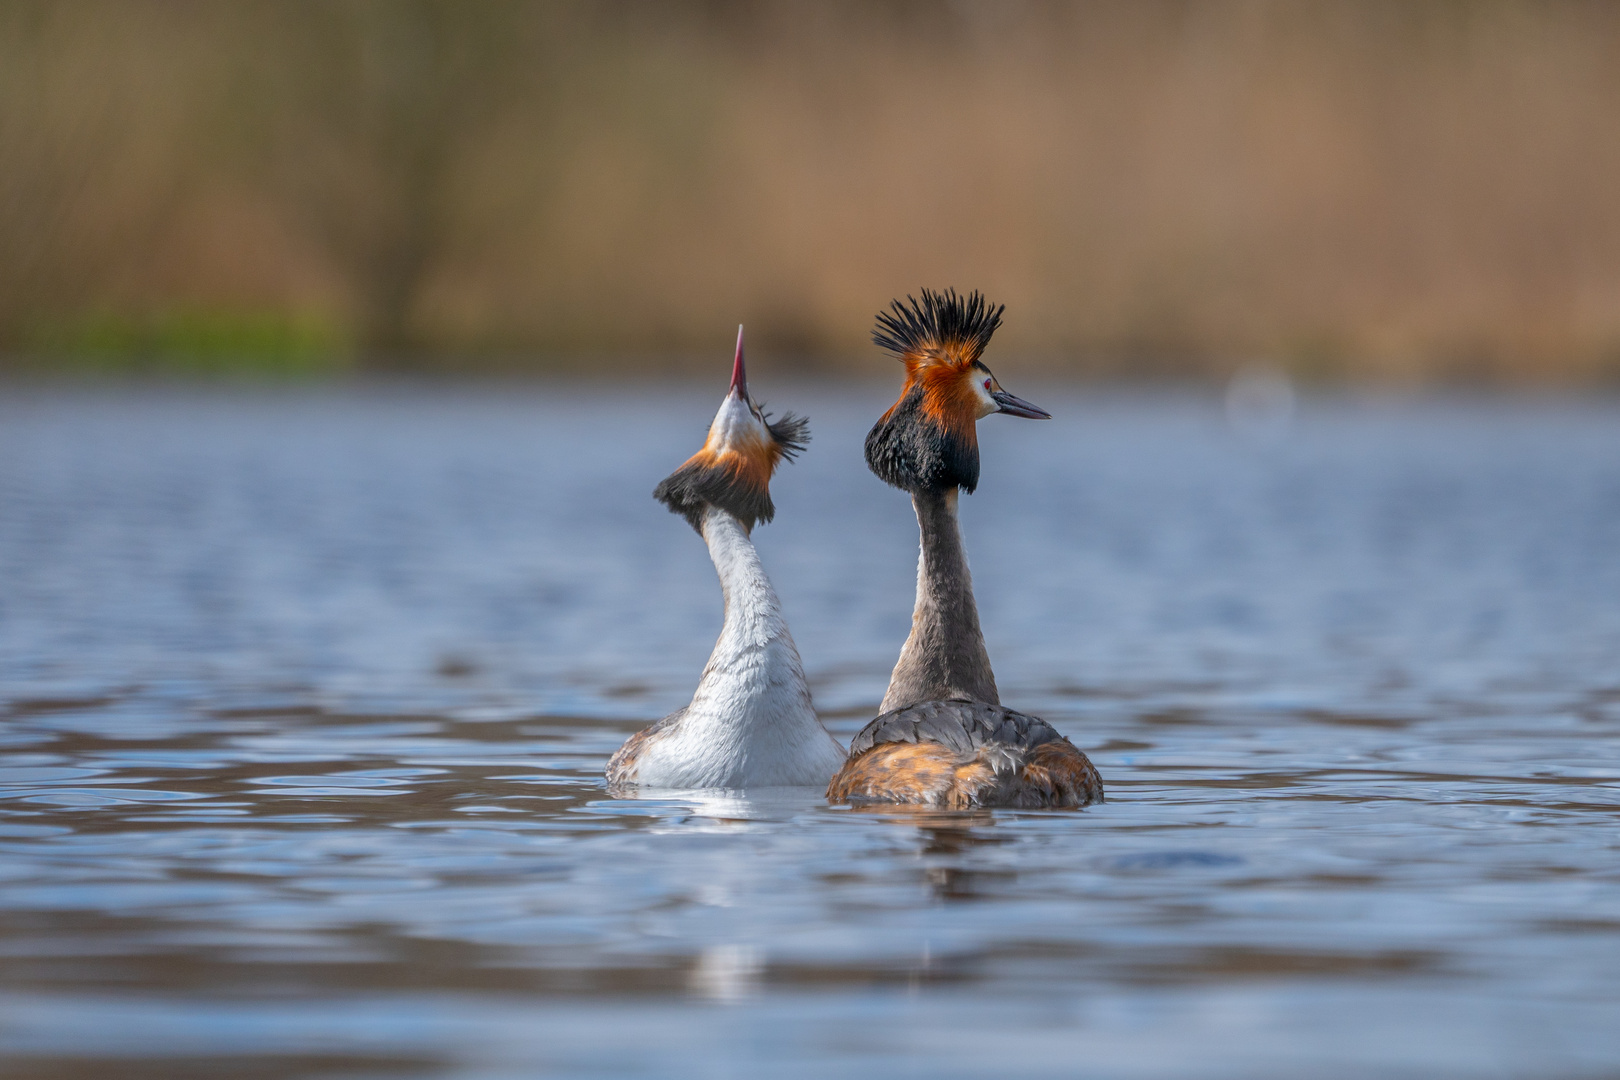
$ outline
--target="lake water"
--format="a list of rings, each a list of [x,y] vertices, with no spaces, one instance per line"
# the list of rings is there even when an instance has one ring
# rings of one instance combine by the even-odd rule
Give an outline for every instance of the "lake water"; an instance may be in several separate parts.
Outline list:
[[[720,387],[381,387],[279,392],[0,390],[0,1071],[10,1080],[79,1077],[953,1077],[1600,1077],[1620,1072],[1620,402],[1305,400],[1291,423],[1231,424],[1218,399],[1046,389],[1008,383],[1058,416],[1049,423],[986,419],[983,485],[962,510],[988,643],[1007,704],[1045,716],[1094,758],[1110,801],[1082,812],[946,815],[852,812],[796,790],[611,800],[599,774],[626,735],[687,701],[720,624],[720,593],[700,539],[648,494],[699,443]],[[769,393],[813,419],[811,450],[777,479],[778,521],[757,531],[829,727],[845,740],[869,718],[908,626],[916,537],[907,502],[863,469],[859,441],[893,386]]]

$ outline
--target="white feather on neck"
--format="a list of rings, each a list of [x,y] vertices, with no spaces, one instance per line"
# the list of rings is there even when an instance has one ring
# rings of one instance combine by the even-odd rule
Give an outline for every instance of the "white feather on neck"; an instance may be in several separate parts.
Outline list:
[[[780,609],[780,604],[746,529],[733,515],[711,506],[705,514],[702,530],[725,595],[725,622],[692,701],[678,721],[644,748],[636,776],[642,786],[697,788],[825,784],[844,761],[846,754],[816,718],[800,658]]]

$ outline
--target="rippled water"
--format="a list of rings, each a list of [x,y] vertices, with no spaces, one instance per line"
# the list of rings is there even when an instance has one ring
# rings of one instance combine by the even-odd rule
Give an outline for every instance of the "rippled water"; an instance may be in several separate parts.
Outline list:
[[[719,593],[700,540],[647,494],[695,446],[718,395],[675,388],[368,389],[282,394],[4,390],[0,416],[0,1072],[31,1077],[1038,1076],[1614,1076],[1620,1058],[1620,404],[1560,402],[1306,402],[1288,434],[1239,438],[1212,399],[1085,394],[1013,385],[1060,417],[1050,424],[986,420],[984,485],[963,510],[987,636],[1007,703],[1048,717],[1097,761],[1111,800],[1084,812],[919,815],[849,812],[793,790],[613,801],[599,779],[606,756],[628,733],[686,701],[719,625]],[[906,502],[864,472],[859,441],[889,387],[779,393],[814,421],[815,444],[777,483],[778,521],[758,533],[830,727],[846,740],[871,714],[908,623],[916,535]]]

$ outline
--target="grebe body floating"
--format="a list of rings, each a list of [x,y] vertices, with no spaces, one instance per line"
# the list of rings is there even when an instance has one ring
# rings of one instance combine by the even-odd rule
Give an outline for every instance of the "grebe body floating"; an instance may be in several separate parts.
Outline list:
[[[1085,755],[1043,720],[1003,708],[983,640],[957,514],[960,490],[974,491],[980,478],[976,421],[994,413],[1049,420],[1049,413],[1004,391],[980,357],[999,323],[1003,307],[991,308],[977,291],[967,297],[924,290],[921,301],[895,302],[879,318],[873,341],[902,359],[907,375],[899,400],[878,420],[865,441],[865,457],[875,475],[912,495],[922,541],[913,622],[878,715],[853,740],[848,760],[827,787],[832,802],[916,804],[947,809],[986,807],[1080,807],[1103,799],[1102,779]]]
[[[800,659],[772,587],[750,537],[752,527],[775,516],[769,488],[775,468],[801,451],[808,440],[807,422],[788,413],[774,422],[748,395],[742,333],[740,326],[730,386],[701,449],[657,487],[654,496],[689,522],[706,541],[725,596],[725,624],[690,704],[630,738],[611,758],[606,771],[610,788],[736,788],[770,786],[821,786],[842,765],[846,754],[816,717]]]

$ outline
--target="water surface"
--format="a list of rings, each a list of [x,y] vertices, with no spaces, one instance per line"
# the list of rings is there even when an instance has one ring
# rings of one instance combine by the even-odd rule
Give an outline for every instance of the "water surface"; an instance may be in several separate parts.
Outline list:
[[[852,813],[798,790],[608,799],[599,774],[628,733],[686,702],[719,626],[721,600],[700,540],[647,495],[697,444],[719,395],[688,390],[367,388],[294,394],[5,390],[0,421],[0,1062],[10,1077],[1054,1076],[1608,1076],[1620,1056],[1620,406],[1578,402],[1306,402],[1289,431],[1245,439],[1211,400],[1017,388],[1059,419],[983,422],[983,485],[962,510],[989,647],[1007,704],[1044,715],[1094,757],[1110,801],[1080,813]],[[829,726],[845,740],[871,715],[908,624],[916,535],[906,502],[861,467],[860,436],[887,401],[877,386],[840,393],[782,388],[779,403],[811,413],[815,442],[777,481],[778,522],[757,531]]]

